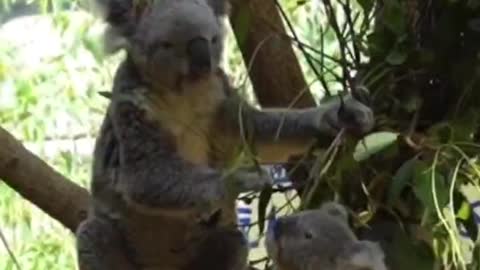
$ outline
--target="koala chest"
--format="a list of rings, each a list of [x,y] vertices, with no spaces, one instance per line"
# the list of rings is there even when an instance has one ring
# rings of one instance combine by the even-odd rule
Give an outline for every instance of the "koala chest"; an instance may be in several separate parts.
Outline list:
[[[154,98],[154,108],[152,112],[155,118],[160,122],[162,127],[170,133],[174,139],[177,153],[180,157],[194,164],[203,165],[209,164],[212,156],[216,156],[217,152],[223,150],[218,147],[216,142],[218,133],[215,129],[216,116],[218,108],[226,97],[221,87],[212,86],[212,83],[205,83],[187,87],[179,93],[173,93]]]
[[[183,104],[172,111],[172,119],[161,121],[173,136],[179,156],[195,164],[208,164],[210,149],[210,143],[209,139],[211,123],[211,112],[202,112],[196,111],[187,104]]]

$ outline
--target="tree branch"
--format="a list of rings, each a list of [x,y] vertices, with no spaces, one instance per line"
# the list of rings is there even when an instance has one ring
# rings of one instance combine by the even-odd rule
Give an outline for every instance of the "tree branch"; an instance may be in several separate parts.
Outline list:
[[[0,178],[9,186],[29,201],[34,204],[50,216],[58,221],[73,232],[81,221],[86,217],[88,207],[89,195],[87,190],[67,179],[27,149],[6,130],[0,127]]]
[[[302,70],[291,45],[284,37],[287,36],[281,17],[276,7],[274,0],[232,0],[232,13],[230,17],[230,21],[245,62],[248,67],[253,60],[249,75],[259,102],[264,107],[283,107],[287,106],[296,99],[298,100],[293,107],[310,107],[315,105],[314,100],[305,81]]]

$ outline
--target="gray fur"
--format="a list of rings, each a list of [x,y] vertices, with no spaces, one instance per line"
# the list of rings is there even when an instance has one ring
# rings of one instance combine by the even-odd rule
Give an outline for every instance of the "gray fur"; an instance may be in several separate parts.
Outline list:
[[[116,71],[110,103],[95,147],[91,188],[93,200],[89,218],[78,228],[77,245],[80,270],[96,270],[119,269],[118,261],[125,262],[125,270],[142,269],[156,270],[163,269],[187,270],[217,269],[240,270],[246,266],[248,248],[236,226],[235,199],[240,192],[257,191],[272,183],[270,178],[264,171],[259,173],[249,168],[228,170],[230,164],[244,145],[244,131],[251,146],[259,151],[260,157],[284,159],[283,155],[303,151],[316,135],[330,140],[342,127],[352,125],[338,120],[339,101],[318,108],[303,110],[260,111],[247,104],[233,90],[219,65],[223,49],[223,26],[220,18],[226,12],[223,0],[172,0],[140,1],[140,6],[133,5],[133,0],[103,0],[107,22],[125,41],[123,48],[128,56]],[[351,98],[346,101],[346,109],[354,114],[353,125],[362,132],[369,131],[373,125],[373,114],[369,108]],[[271,151],[283,148],[281,156]],[[202,259],[211,260],[211,256],[216,256],[213,264]]]
[[[274,229],[269,229],[266,242],[268,254],[272,259],[277,270],[386,270],[383,251],[377,243],[366,241],[359,241],[349,227],[347,221],[348,216],[346,210],[342,205],[334,203],[327,203],[317,210],[309,210],[279,218]]]

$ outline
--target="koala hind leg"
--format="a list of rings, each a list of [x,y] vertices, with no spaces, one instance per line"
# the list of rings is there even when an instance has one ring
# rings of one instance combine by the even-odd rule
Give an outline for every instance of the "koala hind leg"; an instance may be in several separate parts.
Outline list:
[[[108,270],[112,269],[121,270],[136,270],[140,268],[134,266],[134,264],[128,260],[126,250],[122,249],[123,245],[121,240],[121,236],[114,226],[107,221],[101,220],[97,218],[88,218],[79,225],[76,232],[78,264],[80,270]]]
[[[195,252],[193,258],[183,270],[244,270],[248,269],[247,265],[248,255],[248,249],[247,242],[243,234],[235,228],[215,228],[208,232],[206,237],[194,248]]]

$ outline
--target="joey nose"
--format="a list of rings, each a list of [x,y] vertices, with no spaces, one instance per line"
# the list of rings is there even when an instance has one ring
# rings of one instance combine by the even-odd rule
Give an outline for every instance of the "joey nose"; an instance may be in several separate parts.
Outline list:
[[[196,38],[188,42],[187,48],[187,53],[189,60],[189,66],[191,75],[198,76],[207,73],[211,72],[211,59],[210,46],[208,40],[204,38]]]

